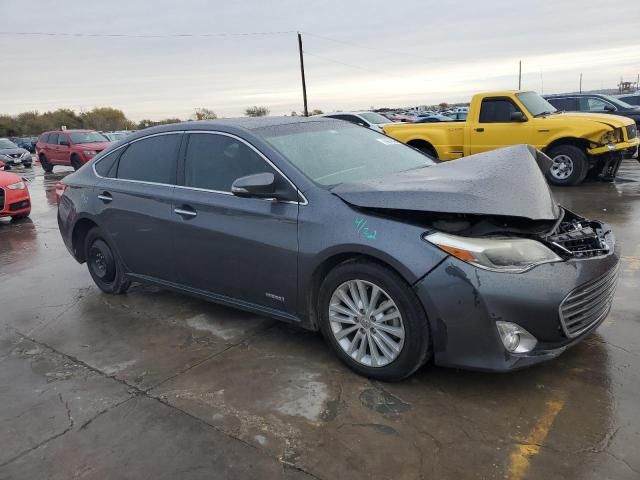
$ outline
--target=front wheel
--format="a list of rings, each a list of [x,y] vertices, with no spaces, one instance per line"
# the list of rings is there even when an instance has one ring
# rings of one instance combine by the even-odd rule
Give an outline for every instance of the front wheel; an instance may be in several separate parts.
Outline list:
[[[50,173],[53,171],[53,165],[49,163],[44,154],[40,154],[39,158],[41,166],[45,172]]]
[[[354,371],[367,377],[385,381],[397,381],[408,377],[428,360],[430,349],[430,339],[428,323],[422,306],[412,290],[401,277],[394,272],[375,263],[364,261],[351,261],[339,265],[328,274],[320,288],[318,305],[321,331],[338,357]]]
[[[126,278],[123,267],[113,250],[98,227],[94,227],[87,235],[85,243],[85,256],[89,272],[92,278],[96,284],[103,292],[111,294],[121,294],[126,292],[130,286],[131,281]]]
[[[589,167],[587,158],[585,152],[576,146],[570,145],[560,145],[549,150],[546,154],[552,159],[552,164],[546,175],[548,179],[552,184],[564,186],[572,186],[581,183],[585,178],[588,172]]]

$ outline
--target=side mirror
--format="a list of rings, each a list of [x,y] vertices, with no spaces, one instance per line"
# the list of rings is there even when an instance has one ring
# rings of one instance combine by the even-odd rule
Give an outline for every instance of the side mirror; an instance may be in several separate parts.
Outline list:
[[[521,112],[519,111],[515,111],[517,112],[511,112],[510,116],[510,120],[513,122],[526,122],[527,120],[526,116]]]
[[[604,111],[611,112],[615,112],[616,110],[616,108],[614,106],[607,104],[604,107]]]
[[[232,183],[231,192],[235,195],[241,197],[266,198],[276,198],[276,192],[275,177],[273,173],[267,172],[250,175],[238,178]]]

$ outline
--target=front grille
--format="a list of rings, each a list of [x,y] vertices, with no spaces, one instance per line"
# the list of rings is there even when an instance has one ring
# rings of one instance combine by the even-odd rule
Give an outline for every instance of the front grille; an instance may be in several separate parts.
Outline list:
[[[637,125],[633,124],[626,127],[627,139],[630,140],[636,138],[637,134]]]
[[[565,335],[570,338],[576,337],[604,318],[608,314],[612,304],[615,291],[618,271],[618,265],[607,273],[573,290],[562,302],[559,309],[560,319]]]
[[[9,205],[9,210],[12,211],[16,211],[21,210],[30,206],[30,204],[29,200],[26,200],[14,203],[13,203]]]

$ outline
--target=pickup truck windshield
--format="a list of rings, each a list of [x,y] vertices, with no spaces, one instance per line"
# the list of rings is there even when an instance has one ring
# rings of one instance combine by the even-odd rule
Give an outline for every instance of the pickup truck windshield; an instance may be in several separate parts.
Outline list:
[[[556,113],[557,109],[541,96],[534,92],[524,92],[515,94],[529,112],[534,117],[544,114]]]
[[[335,121],[337,122],[310,122],[264,127],[255,131],[281,153],[308,178],[321,186],[330,187],[343,183],[352,182],[381,177],[403,171],[430,166],[436,163],[425,155],[391,138],[368,129]]]

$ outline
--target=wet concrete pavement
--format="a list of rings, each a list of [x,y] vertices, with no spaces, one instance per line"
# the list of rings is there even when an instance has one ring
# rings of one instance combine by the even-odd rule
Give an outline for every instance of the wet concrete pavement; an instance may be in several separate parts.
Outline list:
[[[452,478],[640,479],[640,164],[628,161],[615,184],[592,183],[580,187],[554,190],[560,203],[583,214],[610,222],[623,249],[623,266],[613,311],[596,333],[551,363],[508,374],[485,374],[426,366],[404,383],[384,384],[357,377],[335,359],[319,336],[267,319],[150,287],[134,286],[125,296],[104,296],[93,284],[85,267],[72,260],[59,237],[55,214],[55,183],[69,171],[45,174],[38,168],[28,172],[34,209],[30,220],[0,224],[0,479],[29,478],[303,478],[447,479]]]

